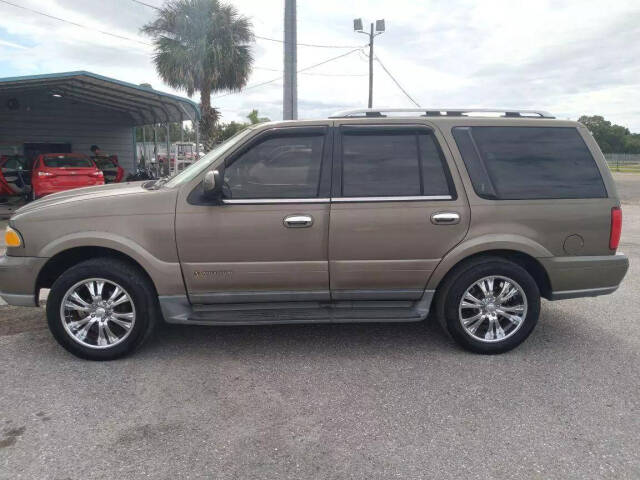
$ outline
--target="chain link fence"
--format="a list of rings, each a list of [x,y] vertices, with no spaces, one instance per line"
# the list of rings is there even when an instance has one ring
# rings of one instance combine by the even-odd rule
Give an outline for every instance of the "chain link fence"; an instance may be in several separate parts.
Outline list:
[[[640,154],[612,153],[603,154],[607,161],[609,168],[613,171],[637,173],[640,173]]]

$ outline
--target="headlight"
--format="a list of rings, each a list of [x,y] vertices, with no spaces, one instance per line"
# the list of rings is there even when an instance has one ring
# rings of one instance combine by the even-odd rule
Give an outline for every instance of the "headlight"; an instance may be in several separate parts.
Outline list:
[[[24,245],[22,238],[19,232],[11,227],[7,225],[5,233],[5,244],[9,247],[23,247]]]

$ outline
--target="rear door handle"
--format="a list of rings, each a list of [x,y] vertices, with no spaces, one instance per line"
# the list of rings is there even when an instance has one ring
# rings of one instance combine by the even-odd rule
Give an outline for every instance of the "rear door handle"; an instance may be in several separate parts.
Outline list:
[[[283,221],[285,227],[290,228],[307,228],[313,226],[313,218],[309,215],[290,215],[285,217]]]
[[[460,215],[456,212],[439,212],[431,215],[431,223],[438,225],[452,225],[460,223]]]

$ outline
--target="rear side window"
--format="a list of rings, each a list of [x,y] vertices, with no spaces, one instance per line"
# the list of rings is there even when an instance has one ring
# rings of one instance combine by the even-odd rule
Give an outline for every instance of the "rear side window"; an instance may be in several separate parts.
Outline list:
[[[594,159],[578,131],[570,127],[455,127],[453,134],[466,166],[476,193],[483,198],[496,199],[556,199],[579,198],[605,198],[607,194],[602,178]]]
[[[57,155],[53,157],[44,157],[44,165],[48,167],[55,168],[88,168],[94,166],[93,162],[87,157],[68,156],[62,155]]]
[[[365,132],[351,132],[347,131],[342,134],[342,196],[347,197],[425,196],[451,195],[450,183],[443,164],[443,159],[432,135],[425,132]]]

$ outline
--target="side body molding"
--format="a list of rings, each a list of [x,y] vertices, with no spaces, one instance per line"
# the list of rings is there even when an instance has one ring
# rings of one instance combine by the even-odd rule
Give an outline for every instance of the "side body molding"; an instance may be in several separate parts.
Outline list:
[[[459,244],[445,255],[432,274],[427,283],[426,289],[431,290],[435,289],[448,272],[459,262],[472,255],[488,251],[497,250],[507,250],[523,253],[535,258],[552,257],[552,253],[540,244],[526,237],[518,235],[502,234],[489,234],[468,239]]]

